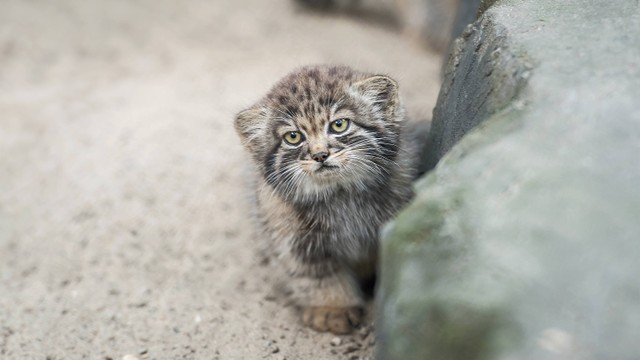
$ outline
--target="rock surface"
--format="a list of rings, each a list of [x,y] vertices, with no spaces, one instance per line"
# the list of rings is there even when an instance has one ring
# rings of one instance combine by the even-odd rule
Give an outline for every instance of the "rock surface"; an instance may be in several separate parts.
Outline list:
[[[637,1],[593,2],[586,6],[584,1],[525,0],[521,1],[497,1],[456,45],[458,50],[448,65],[446,79],[435,110],[431,166],[446,153],[434,170],[417,184],[418,197],[387,230],[383,245],[381,281],[378,302],[378,359],[637,359],[640,352],[640,262],[640,64],[640,12]]]
[[[445,67],[444,80],[434,112],[434,116],[429,141],[422,156],[425,160],[423,164],[424,170],[431,170],[443,155],[471,129],[511,102],[526,83],[531,65],[525,54],[518,53],[507,45],[508,32],[504,25],[498,22],[491,16],[486,16],[469,27],[452,45],[451,54]]]

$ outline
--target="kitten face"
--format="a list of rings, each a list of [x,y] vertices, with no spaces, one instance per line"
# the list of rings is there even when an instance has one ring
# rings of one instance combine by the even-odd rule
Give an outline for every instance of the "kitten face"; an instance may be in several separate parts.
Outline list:
[[[264,99],[253,107],[240,113],[236,119],[235,124],[244,144],[251,153],[266,181],[284,197],[293,200],[301,200],[325,197],[337,188],[357,187],[364,189],[374,183],[384,181],[392,170],[398,150],[400,113],[397,87],[394,81],[385,76],[372,76],[355,72],[345,67],[310,67],[291,74],[278,83]]]

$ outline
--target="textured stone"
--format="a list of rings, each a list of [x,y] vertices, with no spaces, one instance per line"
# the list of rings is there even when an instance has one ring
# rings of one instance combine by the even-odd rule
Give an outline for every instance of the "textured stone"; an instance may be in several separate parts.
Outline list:
[[[640,261],[640,46],[640,17],[637,1],[597,2],[540,0],[498,1],[457,42],[455,56],[451,57],[434,116],[430,167],[440,160],[436,168],[417,184],[417,199],[386,229],[382,247],[382,270],[378,296],[378,359],[637,359],[640,352]]]
[[[472,128],[510,103],[524,85],[530,73],[531,64],[526,55],[518,53],[507,45],[507,29],[490,15],[485,17],[468,27],[462,35],[454,41],[449,59],[445,67],[444,80],[435,109],[430,137],[422,156],[424,161],[422,170],[430,170],[436,165],[440,158]]]

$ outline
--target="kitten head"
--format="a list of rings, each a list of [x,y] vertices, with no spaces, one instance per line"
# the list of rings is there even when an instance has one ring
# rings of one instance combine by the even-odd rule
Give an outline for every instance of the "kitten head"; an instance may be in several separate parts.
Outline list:
[[[399,150],[400,130],[404,117],[396,82],[385,75],[373,75],[356,72],[346,67],[317,66],[303,68],[286,76],[256,105],[239,113],[235,120],[235,127],[245,147],[251,154],[266,182],[287,199],[294,200],[323,197],[335,189],[355,187],[365,189],[376,183],[383,184],[396,165],[395,160]]]

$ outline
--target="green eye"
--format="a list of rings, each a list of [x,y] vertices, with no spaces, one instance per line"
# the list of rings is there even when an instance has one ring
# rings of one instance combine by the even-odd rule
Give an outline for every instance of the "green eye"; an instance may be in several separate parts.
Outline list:
[[[330,130],[335,133],[341,133],[347,130],[350,121],[347,119],[339,119],[332,122],[331,122],[330,126]]]
[[[295,145],[296,145],[302,141],[303,137],[301,133],[297,131],[290,131],[292,132],[288,132],[284,135],[284,139],[288,144]]]

